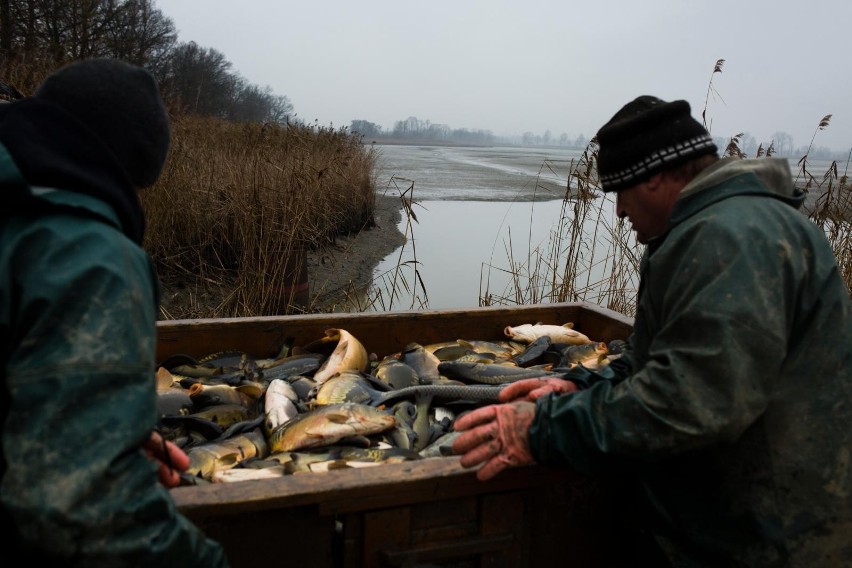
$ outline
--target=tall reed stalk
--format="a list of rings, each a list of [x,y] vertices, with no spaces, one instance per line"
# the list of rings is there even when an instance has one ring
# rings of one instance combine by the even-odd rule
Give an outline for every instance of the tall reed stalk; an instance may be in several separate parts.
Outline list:
[[[552,230],[547,246],[530,248],[526,258],[514,259],[511,246],[512,232],[508,237],[506,270],[512,274],[511,290],[498,294],[486,288],[480,295],[480,305],[504,305],[572,301],[588,301],[628,315],[635,315],[639,276],[639,265],[644,247],[636,243],[628,223],[614,215],[615,209],[612,196],[601,191],[596,176],[597,141],[593,139],[577,163],[571,162],[565,196],[562,201],[559,219]],[[842,175],[834,161],[819,181],[808,170],[808,153],[813,144],[813,139],[807,153],[799,160],[800,171],[794,182],[809,194],[801,212],[823,230],[831,246],[847,288],[852,292],[852,190],[849,183],[849,171],[852,155],[850,150]],[[772,156],[774,147],[771,143],[766,151],[759,150],[756,158],[746,158],[739,146],[741,134],[732,137],[724,153],[726,157],[745,159],[759,159]],[[819,121],[817,132],[826,128],[832,115],[827,115]]]
[[[281,297],[294,287],[292,271],[299,272],[298,262],[305,262],[305,250],[330,244],[338,234],[358,231],[371,223],[375,197],[374,152],[346,131],[300,125],[237,124],[209,118],[184,116],[172,118],[172,144],[167,165],[157,185],[141,193],[148,221],[145,246],[154,259],[169,295],[163,302],[163,317],[230,317],[308,311],[312,308]]]

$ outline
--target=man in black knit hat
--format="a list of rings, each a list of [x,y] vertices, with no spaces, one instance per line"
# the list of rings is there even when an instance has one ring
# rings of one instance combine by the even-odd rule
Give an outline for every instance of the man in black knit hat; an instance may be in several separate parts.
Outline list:
[[[616,213],[630,221],[639,242],[645,244],[634,328],[624,355],[599,372],[576,367],[562,379],[534,379],[510,384],[501,393],[502,404],[485,407],[457,419],[455,428],[463,432],[453,445],[466,468],[482,464],[476,475],[487,480],[509,466],[536,462],[570,467],[583,473],[614,475],[634,489],[622,505],[632,516],[611,538],[650,544],[660,566],[851,566],[852,558],[852,303],[824,233],[799,210],[805,195],[794,187],[787,160],[720,158],[708,132],[690,114],[689,103],[641,96],[624,106],[598,131],[598,172],[603,191],[616,193]]]
[[[188,456],[156,434],[155,343],[158,302],[156,276],[142,245],[145,220],[136,190],[152,185],[162,172],[169,145],[169,124],[155,80],[146,70],[117,60],[93,59],[68,65],[49,76],[34,95],[0,105],[0,338],[2,342],[0,413],[2,456],[0,463],[0,513],[5,555],[37,565],[92,566],[228,566],[222,547],[177,512],[167,489],[179,483],[178,471],[188,467]]]

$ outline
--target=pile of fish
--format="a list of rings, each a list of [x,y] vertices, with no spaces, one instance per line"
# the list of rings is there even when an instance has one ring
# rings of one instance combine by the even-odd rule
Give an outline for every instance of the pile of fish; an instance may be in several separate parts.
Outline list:
[[[574,329],[571,322],[560,326],[537,323],[505,327],[505,340],[491,341],[458,339],[436,344],[409,343],[402,351],[381,358],[367,352],[363,344],[345,329],[326,329],[325,336],[301,347],[286,341],[277,357],[262,360],[240,352],[219,352],[199,359],[177,354],[160,363],[157,375],[159,431],[189,454],[190,466],[181,479],[183,485],[276,477],[284,475],[447,456],[456,434],[452,428],[455,418],[468,410],[497,401],[500,390],[507,384],[524,378],[559,376],[576,364],[595,369],[618,357],[624,342],[596,342]]]

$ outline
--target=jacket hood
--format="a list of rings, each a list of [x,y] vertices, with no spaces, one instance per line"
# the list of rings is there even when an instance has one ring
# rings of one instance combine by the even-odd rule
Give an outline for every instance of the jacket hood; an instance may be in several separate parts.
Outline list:
[[[736,195],[762,195],[766,197],[778,199],[797,209],[801,207],[805,199],[805,193],[794,186],[788,160],[783,158],[765,158],[755,159],[723,158],[704,170],[683,188],[670,218],[670,225],[674,225],[711,204]]]
[[[6,148],[29,185],[57,188],[88,195],[104,201],[114,209],[122,225],[123,232],[140,246],[144,235],[144,214],[137,193],[128,176],[111,152],[86,125],[57,105],[37,98],[29,98],[11,103],[0,104],[0,141]],[[12,196],[0,194],[0,203],[12,202]]]

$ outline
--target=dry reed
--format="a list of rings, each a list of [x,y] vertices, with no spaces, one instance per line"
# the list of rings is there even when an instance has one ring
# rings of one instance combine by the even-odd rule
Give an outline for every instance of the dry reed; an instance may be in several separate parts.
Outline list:
[[[571,163],[560,215],[546,247],[532,248],[525,259],[515,260],[512,255],[511,231],[507,247],[508,269],[512,277],[512,288],[508,294],[499,295],[487,289],[480,293],[480,305],[539,303],[569,301],[588,301],[628,315],[635,315],[639,276],[639,265],[644,247],[637,244],[627,223],[613,214],[615,210],[612,196],[601,192],[595,173],[597,145],[593,138],[577,164]],[[849,169],[852,159],[851,150],[843,172],[839,175],[837,162],[832,162],[820,181],[808,170],[808,153],[799,160],[799,176],[793,181],[809,195],[801,212],[823,230],[831,246],[847,289],[852,290],[852,190],[849,183]],[[748,160],[738,146],[742,135],[732,137],[723,155]],[[817,131],[827,128],[831,114],[820,119]],[[758,158],[773,156],[773,147],[771,143],[767,150],[758,152]]]
[[[347,131],[306,125],[238,124],[210,118],[182,116],[172,118],[172,143],[166,168],[155,186],[141,193],[148,222],[145,246],[154,259],[167,293],[163,299],[162,318],[229,317],[308,311],[312,308],[294,301],[295,278],[304,273],[305,251],[333,243],[336,235],[355,232],[371,224],[374,202],[374,152]]]

